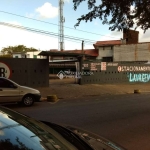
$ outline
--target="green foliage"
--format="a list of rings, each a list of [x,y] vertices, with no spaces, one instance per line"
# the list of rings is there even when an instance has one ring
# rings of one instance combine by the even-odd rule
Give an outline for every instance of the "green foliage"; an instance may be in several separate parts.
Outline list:
[[[7,54],[5,55],[0,55],[0,58],[4,58],[3,57],[7,58],[11,58],[12,56]]]
[[[139,27],[145,32],[149,27],[150,29],[150,0],[101,0],[101,4],[97,5],[97,3],[100,3],[100,0],[96,3],[96,0],[73,0],[74,6],[74,10],[77,10],[77,8],[80,4],[81,2],[86,1],[87,1],[87,4],[89,11],[90,9],[89,13],[86,14],[77,19],[78,21],[75,26],[75,27],[79,26],[80,22],[84,20],[86,21],[84,22],[90,21],[94,21],[92,20],[98,18],[103,21],[101,23],[110,25],[109,30],[111,30],[112,31],[117,29],[118,30],[128,29],[134,27],[135,29]]]
[[[4,56],[8,57],[12,57],[12,54],[16,52],[28,52],[33,51],[31,52],[35,51],[39,51],[37,49],[30,47],[32,48],[27,48],[26,46],[22,45],[17,45],[19,46],[16,46],[12,47],[14,46],[9,46],[2,49],[1,51],[3,58]]]

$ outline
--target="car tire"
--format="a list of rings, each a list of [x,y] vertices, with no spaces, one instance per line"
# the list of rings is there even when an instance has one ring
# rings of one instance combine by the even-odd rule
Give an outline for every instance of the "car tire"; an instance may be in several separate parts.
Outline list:
[[[23,105],[29,107],[27,106],[32,106],[34,104],[34,100],[35,101],[33,96],[31,95],[27,95],[23,97],[22,102]]]

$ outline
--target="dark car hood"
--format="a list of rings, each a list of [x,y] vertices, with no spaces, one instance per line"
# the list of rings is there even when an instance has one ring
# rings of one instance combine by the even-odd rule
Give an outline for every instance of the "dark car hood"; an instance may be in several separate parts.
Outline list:
[[[81,139],[88,143],[94,150],[126,150],[126,149],[115,143],[104,138],[100,136],[89,132],[78,128],[76,127],[69,126],[65,126],[66,128],[70,130],[74,133],[78,135]]]
[[[10,147],[19,147],[20,144],[26,146],[26,149],[33,149],[37,150],[37,148],[42,149],[58,149],[58,147],[62,147],[62,149],[70,149],[75,146],[77,149],[82,150],[125,150],[125,149],[112,142],[94,134],[84,130],[70,126],[68,126],[60,125],[44,121],[40,122],[31,118],[6,108],[2,107],[0,107],[0,131],[1,129],[0,143],[3,144],[3,147],[8,146],[8,143],[6,146],[5,142],[9,142],[10,143]],[[65,143],[63,142],[66,141]],[[7,149],[9,148],[4,148]]]

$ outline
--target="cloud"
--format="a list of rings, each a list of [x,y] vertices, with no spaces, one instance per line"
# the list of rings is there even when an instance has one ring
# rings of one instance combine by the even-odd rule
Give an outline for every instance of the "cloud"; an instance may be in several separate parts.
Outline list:
[[[12,25],[17,25],[21,26],[21,23],[20,23],[16,21],[4,21],[5,23],[14,24]]]
[[[0,43],[0,50],[5,47],[11,46],[24,45],[27,47],[31,47],[42,50],[49,50],[51,48],[55,48],[59,47],[57,46],[58,40],[56,36],[56,38],[40,34],[38,34],[24,30],[14,28],[0,25]],[[17,25],[21,25],[20,24],[16,22]],[[10,22],[13,23],[14,25],[14,22]]]
[[[96,40],[98,41],[102,41],[115,40],[120,40],[122,37],[122,32],[114,31],[112,32],[111,30],[110,33],[106,34],[102,36],[98,39]]]
[[[0,45],[0,50],[1,52],[2,48],[10,46],[24,45],[29,48],[31,47],[35,48],[39,50],[43,50],[58,49],[58,37],[54,37],[40,34],[35,33],[27,31],[28,30],[23,30],[10,27],[6,26],[0,25]],[[81,43],[76,43],[79,41],[72,42],[65,39],[64,41],[65,49],[66,50],[81,49]],[[8,22],[12,24],[20,25],[22,26],[19,22],[15,21]],[[91,45],[85,45],[85,49],[90,47],[94,48],[93,47],[92,43]]]
[[[150,29],[148,30],[144,33],[145,32],[141,29],[138,29],[139,33],[139,42],[150,42],[150,35],[149,37],[150,33]]]
[[[57,7],[52,6],[52,4],[47,2],[45,3],[40,7],[39,7],[35,10],[36,14],[37,12],[39,16],[43,18],[54,18],[58,16],[58,7]]]
[[[123,38],[123,32],[119,31],[121,32],[117,31],[112,31],[114,32],[109,31],[111,32],[103,36],[99,39],[96,41],[100,40],[100,41],[115,40],[121,40],[119,39]],[[150,42],[150,35],[149,37],[150,33],[150,29],[146,31],[146,33],[144,33],[144,31],[141,29],[137,29],[138,32],[139,30],[139,42]]]
[[[117,37],[122,38],[123,34],[122,31],[112,31],[110,35],[110,36],[115,37]]]

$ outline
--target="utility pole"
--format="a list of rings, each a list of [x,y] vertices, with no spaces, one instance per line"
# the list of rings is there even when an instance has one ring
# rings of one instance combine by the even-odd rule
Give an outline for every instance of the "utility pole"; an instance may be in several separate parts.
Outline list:
[[[82,60],[86,59],[85,58],[84,51],[84,41],[82,41]]]
[[[59,0],[59,30],[58,28],[59,32],[58,49],[61,51],[65,50],[64,49],[64,25],[65,19],[63,15],[63,12],[64,0]]]
[[[83,74],[82,73],[82,68],[84,57],[84,41],[82,41],[81,48],[82,52],[81,50],[81,57],[78,58],[79,62],[79,74]],[[81,81],[82,83],[81,75],[80,76],[79,80],[78,78],[78,83],[81,84],[82,84]]]
[[[82,53],[84,53],[84,41],[82,41]]]

